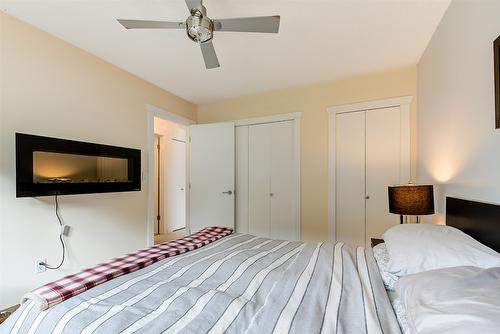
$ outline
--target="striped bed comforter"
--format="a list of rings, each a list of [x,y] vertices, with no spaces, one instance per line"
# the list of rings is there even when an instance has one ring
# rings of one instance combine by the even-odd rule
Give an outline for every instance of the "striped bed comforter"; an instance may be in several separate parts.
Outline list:
[[[358,248],[338,243],[309,243],[275,240],[243,234],[232,234],[211,244],[190,252],[165,259],[147,267],[104,283],[43,311],[38,310],[34,302],[25,302],[0,328],[0,333],[185,333],[303,333],[400,333],[400,329],[384,288],[371,249]]]

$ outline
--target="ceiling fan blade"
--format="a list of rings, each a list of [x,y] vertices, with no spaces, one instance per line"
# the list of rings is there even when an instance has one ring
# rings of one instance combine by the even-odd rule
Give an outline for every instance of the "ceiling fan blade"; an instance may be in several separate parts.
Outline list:
[[[217,19],[213,19],[215,31],[219,31],[245,32],[268,33],[278,33],[279,29],[280,21],[280,15],[275,16],[255,17],[237,18]]]
[[[185,29],[185,22],[177,22],[157,21],[141,20],[137,20],[117,19],[118,22],[127,29]]]
[[[201,49],[205,63],[207,69],[217,68],[220,67],[220,66],[212,41],[208,41],[208,42],[201,43]]]
[[[203,6],[202,4],[202,0],[185,0],[187,6],[189,11],[191,11],[191,9],[196,8],[201,10]]]

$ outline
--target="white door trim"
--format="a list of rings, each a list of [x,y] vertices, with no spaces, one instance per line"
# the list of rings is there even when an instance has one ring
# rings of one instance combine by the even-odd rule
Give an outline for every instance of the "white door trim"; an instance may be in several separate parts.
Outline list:
[[[196,124],[196,122],[192,120],[182,116],[165,110],[160,108],[153,105],[147,104],[146,107],[148,114],[152,114],[152,118],[156,117],[160,118],[180,124],[187,126],[191,125]]]
[[[329,241],[336,242],[335,233],[336,229],[335,218],[335,163],[336,165],[335,156],[335,122],[336,114],[361,111],[393,107],[400,107],[401,111],[401,122],[402,140],[401,161],[406,168],[410,172],[410,106],[414,96],[405,96],[386,99],[362,102],[353,104],[339,105],[330,107],[326,110],[329,118],[328,127],[328,218],[328,237]],[[409,179],[400,180],[401,184],[408,183]],[[404,164],[409,164],[406,167]]]
[[[150,246],[154,245],[154,179],[154,154],[153,150],[154,138],[154,118],[156,117],[187,126],[197,123],[194,121],[184,117],[164,110],[155,106],[147,104],[146,106],[147,114],[147,171],[148,193],[148,204],[147,227],[147,245]],[[186,226],[189,226],[189,191],[186,191]],[[189,180],[189,145],[186,145],[187,152],[186,153],[186,180]],[[189,138],[189,128],[187,128],[186,138]]]
[[[293,121],[294,129],[294,153],[293,164],[294,172],[293,170],[294,180],[294,204],[293,206],[294,210],[293,214],[294,220],[294,232],[297,241],[301,239],[301,205],[300,198],[301,194],[300,177],[301,173],[300,168],[300,121],[302,114],[301,112],[295,112],[293,113],[279,114],[275,115],[252,118],[236,120],[235,125],[236,127],[241,126],[255,125],[269,123],[288,121]]]
[[[260,117],[251,118],[236,120],[235,122],[235,126],[255,125],[260,124],[276,122],[292,120],[300,119],[302,113],[300,112],[293,112],[295,113],[290,113],[273,115]]]
[[[330,114],[342,113],[376,109],[392,107],[399,107],[405,105],[410,105],[413,99],[413,96],[406,96],[402,97],[399,97],[369,101],[351,104],[339,105],[330,107],[326,110]]]

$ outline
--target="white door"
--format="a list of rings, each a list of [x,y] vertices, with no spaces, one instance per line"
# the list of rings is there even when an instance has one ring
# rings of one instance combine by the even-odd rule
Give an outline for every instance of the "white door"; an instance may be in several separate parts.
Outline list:
[[[234,190],[235,168],[235,141],[234,122],[219,123],[196,125],[190,127],[190,228],[191,234],[205,227],[211,226],[234,227]]]
[[[336,183],[335,186],[336,191],[335,202],[336,240],[351,244],[365,246],[365,112],[355,112],[350,113],[337,114],[335,124],[336,161],[335,178]]]
[[[253,125],[249,127],[248,162],[249,160],[248,175],[248,233],[255,235],[269,237],[271,230],[270,211],[271,175],[270,171],[271,165],[271,144],[272,122],[267,124]]]
[[[248,127],[248,170],[241,168],[238,172],[238,182],[243,184],[241,189],[245,189],[245,172],[248,172],[248,205],[247,209],[248,215],[248,220],[238,214],[241,223],[246,222],[248,233],[256,235],[280,239],[295,240],[299,239],[298,204],[296,200],[297,187],[296,183],[295,140],[294,121],[283,121],[271,123],[252,125]],[[243,211],[242,216],[246,211],[244,205],[238,203],[236,207]],[[245,131],[241,130],[239,139],[244,142]],[[244,154],[241,154],[240,161],[244,163]],[[241,194],[241,199],[245,199],[245,194]]]
[[[186,152],[186,143],[182,139],[172,138],[168,138],[166,150],[165,177],[165,219],[167,226],[167,231],[170,232],[184,228],[186,224]]]
[[[270,203],[270,237],[280,239],[293,240],[297,240],[297,231],[294,225],[294,218],[297,213],[296,211],[298,204],[294,202],[295,190],[294,137],[294,132],[293,121],[280,122],[272,123],[271,129],[271,138],[270,145],[271,149],[270,178],[270,191],[269,195]]]
[[[154,145],[153,149],[154,155],[154,169],[153,167],[154,175],[154,180],[153,184],[154,190],[153,189],[154,199],[154,233],[155,235],[159,234],[164,231],[163,227],[163,207],[162,202],[160,184],[161,186],[161,180],[159,180],[160,171],[161,165],[158,163],[161,162],[160,158],[159,149],[161,140],[159,135],[154,135]]]
[[[366,112],[366,232],[367,245],[370,245],[370,238],[380,238],[385,231],[391,227],[399,223],[399,216],[389,213],[388,202],[388,186],[409,182],[409,171],[401,162],[402,145],[405,142],[402,137],[403,133],[401,130],[401,113],[399,107],[394,107],[375,110]]]
[[[398,216],[389,213],[387,189],[389,185],[405,183],[409,181],[409,123],[408,116],[402,112],[400,107],[393,107],[362,111],[337,114],[335,120],[335,151],[336,155],[335,184],[335,206],[336,240],[346,242],[360,246],[369,245],[371,238],[380,238],[387,229],[397,224],[399,220]]]
[[[249,167],[249,125],[239,126],[235,127],[236,151],[236,166],[235,170],[236,174],[235,177],[236,181],[235,196],[235,206],[236,210],[235,215],[235,225],[237,233],[249,233],[248,226],[249,213],[248,210],[249,193],[248,189],[249,185],[249,175],[248,171]]]

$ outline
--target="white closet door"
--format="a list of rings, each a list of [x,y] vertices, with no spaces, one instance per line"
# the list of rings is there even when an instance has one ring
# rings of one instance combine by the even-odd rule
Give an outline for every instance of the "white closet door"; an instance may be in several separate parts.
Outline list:
[[[236,144],[236,189],[235,193],[236,207],[235,218],[236,232],[241,233],[249,233],[248,226],[248,219],[249,211],[248,213],[249,177],[249,131],[249,126],[237,126],[235,132]]]
[[[394,107],[374,110],[366,112],[366,194],[367,198],[366,203],[366,235],[367,245],[370,245],[370,238],[380,238],[387,229],[399,223],[399,216],[389,213],[388,202],[388,186],[399,184],[402,178],[406,183],[408,179],[408,172],[403,170],[404,165],[401,160],[402,144],[405,142],[402,137],[401,112],[399,107]]]
[[[249,221],[248,228],[248,233],[261,236],[270,236],[270,201],[271,155],[271,146],[270,146],[272,130],[272,123],[249,126],[248,135],[249,142],[248,149],[248,205],[248,217]]]
[[[294,130],[293,121],[284,121],[270,124],[268,128],[271,132],[270,139],[271,154],[270,173],[270,190],[269,194],[270,204],[270,237],[280,239],[297,240],[297,233],[294,222],[295,211],[294,202],[295,189],[294,176]]]
[[[335,137],[336,145],[336,168],[335,172],[336,188],[335,204],[336,236],[336,240],[356,245],[365,246],[365,112],[354,112],[350,113],[336,114],[336,121]]]

